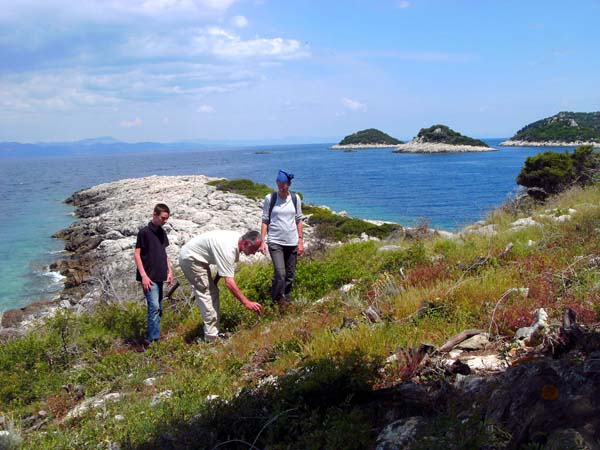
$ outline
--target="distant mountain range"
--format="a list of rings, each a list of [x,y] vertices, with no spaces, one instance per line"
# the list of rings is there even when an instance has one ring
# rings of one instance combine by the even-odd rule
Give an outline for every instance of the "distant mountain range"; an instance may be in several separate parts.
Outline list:
[[[167,150],[180,151],[205,150],[216,147],[242,147],[265,146],[324,143],[336,142],[337,138],[320,138],[314,137],[250,140],[192,140],[166,143],[154,142],[123,142],[109,136],[103,136],[75,141],[23,143],[17,142],[0,142],[0,157],[23,156],[63,155],[86,154],[111,154],[150,151],[163,151]]]

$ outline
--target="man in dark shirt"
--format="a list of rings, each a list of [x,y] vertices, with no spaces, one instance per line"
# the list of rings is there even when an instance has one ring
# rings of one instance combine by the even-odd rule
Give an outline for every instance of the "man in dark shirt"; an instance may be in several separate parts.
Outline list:
[[[162,314],[163,285],[165,281],[171,286],[173,279],[173,274],[169,258],[166,253],[166,248],[169,244],[168,238],[163,227],[170,215],[170,211],[167,205],[160,203],[155,206],[152,219],[149,223],[138,232],[134,257],[137,268],[136,279],[141,282],[147,302],[147,344],[158,340],[160,336],[160,321]]]

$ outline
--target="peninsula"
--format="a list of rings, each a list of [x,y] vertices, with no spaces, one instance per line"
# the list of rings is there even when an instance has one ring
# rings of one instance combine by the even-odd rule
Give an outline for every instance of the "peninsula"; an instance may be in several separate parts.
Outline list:
[[[216,229],[228,229],[242,232],[260,227],[263,202],[266,194],[272,191],[271,187],[246,180],[228,180],[200,175],[181,176],[155,176],[127,179],[102,184],[78,191],[65,201],[74,207],[77,220],[67,228],[57,232],[54,237],[63,239],[68,256],[62,257],[49,268],[65,277],[64,288],[59,297],[52,301],[33,303],[23,308],[0,312],[0,343],[22,335],[59,310],[80,314],[94,310],[100,304],[138,298],[140,293],[139,285],[131,274],[136,272],[133,257],[136,235],[139,228],[148,222],[153,204],[165,201],[171,208],[172,216],[165,227],[168,233],[170,244],[166,251],[176,269],[180,247],[197,234]],[[409,234],[415,232],[397,224],[374,222],[351,217],[344,212],[338,214],[326,207],[303,203],[304,239],[306,249],[325,247],[343,241],[377,240],[393,234]],[[241,255],[241,260],[250,263],[267,260],[261,253],[251,256]]]
[[[592,145],[596,147],[600,147],[600,112],[583,113],[581,112],[560,112],[553,116],[536,121],[524,127],[520,130],[510,139],[499,144],[503,146],[530,146],[534,147],[541,146],[569,146]]]
[[[347,136],[337,144],[330,147],[332,149],[351,149],[384,148],[394,148],[403,142],[377,129],[371,128],[369,129],[363,130]]]
[[[482,141],[465,136],[451,129],[447,126],[438,124],[427,128],[422,128],[414,139],[405,144],[398,145],[393,153],[438,153],[461,152],[483,152],[496,150]]]

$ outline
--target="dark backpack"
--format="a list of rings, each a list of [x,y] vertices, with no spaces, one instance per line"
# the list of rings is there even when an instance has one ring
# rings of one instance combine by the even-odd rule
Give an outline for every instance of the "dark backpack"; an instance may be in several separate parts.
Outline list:
[[[278,193],[276,192],[272,192],[271,194],[268,218],[269,224],[270,222],[271,214],[276,202]],[[298,202],[297,195],[293,192],[290,191],[296,214],[298,214]]]

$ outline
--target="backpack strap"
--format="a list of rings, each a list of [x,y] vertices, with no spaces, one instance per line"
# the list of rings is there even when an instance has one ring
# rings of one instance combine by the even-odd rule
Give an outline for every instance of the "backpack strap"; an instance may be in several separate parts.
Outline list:
[[[295,213],[298,214],[298,200],[297,196],[294,192],[290,191],[290,192],[294,206],[295,210]]]
[[[271,195],[270,200],[270,204],[268,214],[268,218],[269,224],[271,219],[271,214],[276,202],[277,198],[277,192],[272,192]]]
[[[271,194],[270,201],[268,217],[269,223],[270,223],[272,211],[276,203],[278,193],[276,192],[272,192]],[[298,214],[298,200],[297,196],[294,192],[290,191],[296,214]]]

